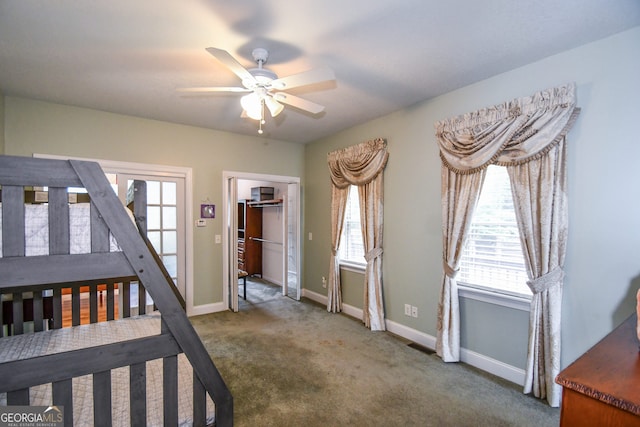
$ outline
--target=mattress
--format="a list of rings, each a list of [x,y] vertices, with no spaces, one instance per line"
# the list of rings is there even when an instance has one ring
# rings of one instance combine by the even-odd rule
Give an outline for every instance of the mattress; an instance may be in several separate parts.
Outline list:
[[[25,204],[25,256],[49,255],[49,247],[48,205],[44,204]],[[70,244],[70,253],[74,254],[91,253],[90,213],[90,203],[69,204]],[[110,233],[110,252],[121,251],[114,237]],[[0,258],[2,255],[2,203],[0,203]],[[128,209],[125,209],[129,214],[133,222],[133,216]]]
[[[0,338],[0,363],[36,357],[42,355],[90,347],[159,334],[162,320],[157,312],[149,315],[137,316],[113,321],[97,323],[22,335]],[[147,426],[163,426],[163,372],[162,359],[146,362],[147,394]],[[130,426],[129,393],[129,367],[123,367],[112,370],[111,380],[112,388],[112,418],[114,426]],[[192,391],[193,371],[189,362],[184,354],[178,354],[178,416],[180,426],[189,426],[193,424],[193,406]],[[93,425],[93,404],[92,375],[73,378],[73,402],[74,426]],[[52,404],[52,393],[50,383],[30,388],[30,405],[35,406],[47,406]],[[207,425],[214,425],[215,405],[207,394]],[[0,405],[6,405],[6,393],[0,393]]]

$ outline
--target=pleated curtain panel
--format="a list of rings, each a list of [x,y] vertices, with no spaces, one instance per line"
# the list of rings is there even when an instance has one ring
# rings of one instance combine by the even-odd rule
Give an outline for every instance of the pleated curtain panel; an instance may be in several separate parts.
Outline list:
[[[524,392],[546,400],[556,408],[560,403],[561,388],[554,381],[560,370],[560,339],[563,269],[566,247],[568,224],[566,186],[566,162],[565,147],[566,135],[573,125],[580,111],[576,106],[575,84],[569,84],[435,123],[436,133],[442,165],[443,265],[444,272],[438,309],[436,351],[445,362],[460,361],[460,335],[458,291],[455,279],[469,224],[478,200],[487,167],[492,164],[505,166],[509,174],[519,232],[529,279],[527,283],[533,294],[530,311],[529,337]]]
[[[328,153],[328,164],[332,185],[331,215],[332,235],[327,310],[334,313],[342,311],[342,300],[340,280],[340,263],[338,250],[343,227],[346,205],[351,185],[358,186],[362,231],[366,262],[363,311],[363,323],[373,331],[386,331],[384,307],[382,297],[383,211],[383,174],[388,158],[385,139],[379,138],[348,147]]]

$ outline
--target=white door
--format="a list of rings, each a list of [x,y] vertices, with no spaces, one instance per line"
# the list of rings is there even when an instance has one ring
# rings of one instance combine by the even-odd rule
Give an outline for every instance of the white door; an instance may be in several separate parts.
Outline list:
[[[299,193],[299,183],[289,183],[288,186],[286,198],[283,202],[284,209],[283,216],[284,223],[283,228],[284,267],[283,294],[296,300],[300,300],[299,261],[299,230],[300,226],[299,221],[299,203],[298,199]]]
[[[146,217],[147,235],[154,248],[162,260],[165,267],[181,294],[186,300],[186,247],[185,243],[186,223],[184,216],[185,194],[185,183],[183,178],[177,177],[167,177],[144,175],[123,174],[117,173],[118,196],[125,201],[128,188],[134,180],[144,180],[147,185],[147,212]]]
[[[223,238],[223,246],[230,249],[223,254],[223,265],[224,283],[227,285],[225,299],[231,311],[235,312],[239,311],[238,291],[238,213],[237,178],[233,176],[225,178],[225,194],[223,206],[223,215],[225,227]]]

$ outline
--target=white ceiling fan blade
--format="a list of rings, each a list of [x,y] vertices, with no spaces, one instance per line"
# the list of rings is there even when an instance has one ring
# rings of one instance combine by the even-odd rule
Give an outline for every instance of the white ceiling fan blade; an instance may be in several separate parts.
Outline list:
[[[247,80],[252,81],[256,79],[234,58],[230,55],[227,51],[211,47],[205,49],[212,55],[226,66],[239,77],[243,81]]]
[[[252,90],[241,87],[194,87],[192,88],[178,88],[177,91],[185,93],[202,93],[223,92],[250,92]]]
[[[318,83],[326,81],[335,80],[335,75],[332,69],[325,67],[321,67],[274,80],[271,83],[272,88],[278,90],[285,90],[293,88]]]
[[[277,101],[297,108],[315,114],[317,114],[323,111],[325,107],[321,105],[312,102],[299,97],[281,92],[273,94],[273,98]]]

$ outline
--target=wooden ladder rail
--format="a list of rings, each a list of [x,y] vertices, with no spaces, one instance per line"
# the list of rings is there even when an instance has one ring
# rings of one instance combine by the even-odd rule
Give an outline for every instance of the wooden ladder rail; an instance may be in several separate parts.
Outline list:
[[[138,231],[125,212],[119,200],[111,188],[101,168],[97,163],[71,160],[67,161],[0,156],[0,180],[4,197],[7,190],[12,192],[11,186],[20,186],[20,192],[24,185],[59,187],[85,187],[98,216],[102,218],[122,249],[123,253],[107,253],[72,255],[51,255],[41,258],[41,271],[30,272],[30,281],[40,274],[42,282],[34,281],[30,283],[47,283],[46,271],[56,271],[59,283],[68,281],[97,279],[136,275],[144,285],[162,314],[165,324],[189,360],[200,383],[211,396],[215,404],[217,426],[233,426],[233,397],[186,315],[180,302],[166,286],[166,278],[143,239],[139,238]],[[9,253],[9,257],[2,260],[4,266],[11,264],[9,270],[13,274],[0,280],[4,282],[4,287],[20,286],[24,278],[19,274],[21,265],[27,268],[31,267],[31,262],[24,262],[24,241],[21,253]],[[11,226],[18,226],[24,229],[24,217],[3,207],[3,228],[8,218]],[[3,234],[3,251],[7,248],[20,250],[20,242],[11,241]],[[99,257],[101,261],[96,263],[92,257]],[[81,261],[83,256],[88,258],[86,264]],[[83,269],[85,265],[91,265],[93,269]],[[83,273],[81,280],[78,276],[79,272]],[[71,276],[67,281],[66,274]]]
[[[123,210],[122,205],[112,190],[106,177],[97,163],[69,160],[70,165],[74,169],[92,201],[123,251],[131,266],[151,296],[160,311],[167,326],[184,352],[205,388],[211,395],[215,404],[217,426],[233,426],[233,397],[195,330],[189,321],[179,301],[172,292],[166,292],[166,278],[143,239],[138,238],[139,234],[137,229]]]

